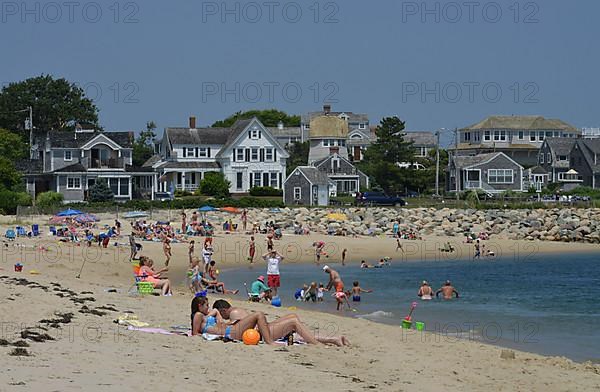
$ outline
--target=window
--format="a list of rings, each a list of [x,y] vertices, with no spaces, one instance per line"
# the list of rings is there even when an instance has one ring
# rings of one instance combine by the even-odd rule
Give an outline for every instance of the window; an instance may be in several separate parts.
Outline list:
[[[551,137],[553,136],[553,132],[551,131],[547,131],[545,134],[546,137],[549,138],[547,137]]]
[[[301,200],[301,188],[299,187],[294,187],[294,200]]]
[[[564,155],[559,155],[557,158],[558,161],[568,161],[568,156]]]
[[[542,151],[540,154],[539,162],[540,164],[544,164],[544,154]]]
[[[305,124],[303,125],[304,129],[305,130],[310,130],[310,126],[309,124]]]
[[[255,147],[254,147],[252,148],[251,149],[251,161],[258,161],[259,159],[259,149]]]
[[[523,140],[524,138],[524,131],[518,131],[518,138],[519,140]]]
[[[112,191],[115,196],[129,196],[129,186],[128,179],[126,178],[108,178],[108,184]]]
[[[467,141],[471,141],[471,133],[469,132],[465,132],[464,135],[464,141],[469,142]]]
[[[237,172],[236,175],[236,189],[241,190],[243,187],[243,172]]]
[[[484,131],[484,141],[490,141],[491,139],[491,132],[489,131]]]
[[[551,155],[548,151],[547,156],[547,163],[550,164],[552,160],[551,157]]]
[[[121,178],[120,181],[119,191],[119,195],[124,196],[129,195],[129,184],[128,179],[124,178]]]
[[[531,142],[535,142],[536,140],[536,133],[535,131],[531,131],[529,134],[530,136],[530,140]]]
[[[358,128],[362,130],[366,129],[366,124],[364,123],[359,123],[359,127]]]
[[[355,134],[351,136],[351,139],[362,139],[362,136],[359,134]]]
[[[474,141],[479,142],[480,140],[480,134],[477,130],[477,132],[473,132],[474,140]]]
[[[187,148],[187,157],[194,157],[195,155],[195,149],[193,148]]]
[[[261,187],[262,185],[261,178],[262,180],[262,172],[254,172],[253,181],[253,186],[257,187]]]
[[[560,137],[560,133],[558,131],[554,131],[554,137]]]
[[[342,139],[339,139],[338,141],[338,145],[344,147],[346,146],[346,140]]]
[[[419,154],[418,156],[422,157],[426,157],[427,155],[427,148],[425,147],[420,147],[419,150]]]
[[[64,153],[64,160],[67,161],[72,161],[72,151],[68,150],[65,150]]]
[[[208,157],[208,149],[206,148],[199,148],[198,151],[198,157],[204,158]]]
[[[79,177],[67,177],[67,189],[81,189],[81,178]]]
[[[494,131],[494,141],[506,141],[506,131],[501,131],[498,130]]]
[[[244,149],[236,149],[236,161],[243,162],[244,160]]]
[[[278,173],[276,172],[271,172],[270,175],[270,182],[269,186],[274,188],[278,188]]]
[[[513,184],[513,169],[488,169],[488,184]]]
[[[332,145],[332,144],[329,143],[332,142],[330,139],[324,139],[323,141],[323,145],[324,147],[328,147]]]
[[[273,161],[273,148],[265,148],[265,161]]]
[[[253,139],[259,139],[260,137],[260,133],[258,129],[252,129],[250,132],[250,138]]]
[[[545,133],[542,131],[541,130],[538,134],[538,139],[539,141],[543,141],[545,137]]]

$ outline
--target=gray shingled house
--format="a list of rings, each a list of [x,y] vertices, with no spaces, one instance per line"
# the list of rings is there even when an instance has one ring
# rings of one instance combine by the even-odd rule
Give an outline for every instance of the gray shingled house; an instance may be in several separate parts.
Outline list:
[[[329,199],[330,189],[336,185],[328,178],[327,174],[319,170],[313,166],[299,166],[294,169],[286,179],[283,186],[283,198],[286,205],[326,206],[329,204]]]
[[[548,182],[552,183],[564,181],[565,173],[569,171],[570,167],[570,154],[577,139],[571,138],[548,138],[543,142],[538,155],[538,165],[544,169],[548,174]]]
[[[490,193],[498,193],[509,190],[516,191],[524,191],[523,176],[523,167],[503,153],[499,152],[495,153],[481,154],[474,156],[452,156],[450,160],[448,172],[447,190],[451,192],[453,191],[480,190]]]
[[[600,188],[600,139],[582,139],[577,140],[570,153],[570,167],[577,173],[569,173],[576,175],[580,181],[579,185],[588,186],[594,188]]]
[[[326,174],[331,181],[336,185],[329,196],[336,196],[341,193],[349,193],[357,192],[362,188],[369,188],[369,179],[367,175],[355,167],[349,160],[338,154],[335,153],[327,157],[314,162],[312,165],[322,172]]]

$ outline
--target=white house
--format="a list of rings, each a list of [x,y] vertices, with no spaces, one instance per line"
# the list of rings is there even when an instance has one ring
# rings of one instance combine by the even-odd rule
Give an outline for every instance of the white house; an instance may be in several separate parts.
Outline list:
[[[161,158],[153,163],[152,167],[159,172],[158,191],[169,192],[178,189],[192,191],[196,190],[207,172],[221,172],[231,184],[229,193],[247,193],[251,187],[268,186],[282,190],[286,172],[286,161],[289,155],[266,127],[256,118],[245,120],[239,120],[229,128],[196,128],[196,118],[192,117],[188,128],[166,128],[162,139]]]

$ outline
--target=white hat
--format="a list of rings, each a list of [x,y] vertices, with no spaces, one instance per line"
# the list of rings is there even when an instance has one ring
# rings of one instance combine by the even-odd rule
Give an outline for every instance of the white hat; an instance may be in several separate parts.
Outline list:
[[[329,266],[325,265],[323,268],[324,271],[327,271],[329,268]]]

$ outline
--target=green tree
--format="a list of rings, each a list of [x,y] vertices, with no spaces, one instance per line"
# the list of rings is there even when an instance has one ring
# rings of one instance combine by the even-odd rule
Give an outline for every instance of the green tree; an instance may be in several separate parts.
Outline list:
[[[89,188],[89,201],[94,202],[101,202],[110,201],[114,199],[114,195],[111,189],[107,184],[106,180],[100,180],[100,179],[95,182],[95,184]]]
[[[237,120],[244,119],[249,119],[253,117],[257,117],[265,127],[276,127],[281,120],[286,127],[296,127],[300,126],[300,116],[296,115],[289,115],[285,112],[274,109],[269,109],[267,110],[254,110],[243,112],[239,111],[223,120],[218,121],[213,124],[212,127],[217,128],[227,128],[232,126]]]
[[[20,173],[16,170],[14,165],[12,161],[4,157],[0,157],[0,190],[9,190],[11,191],[22,190],[23,185]]]
[[[18,82],[12,83],[2,88],[0,95],[0,127],[13,131],[25,131],[25,121],[28,116],[28,112],[22,112],[30,106],[33,108],[33,121],[35,129],[39,131],[58,131],[68,129],[73,129],[76,122],[91,123],[98,127],[98,110],[94,103],[87,97],[81,88],[63,78],[55,79],[49,75],[43,75]]]
[[[156,131],[156,124],[152,121],[147,122],[145,130],[141,131],[138,137],[133,144],[133,149],[132,160],[133,166],[142,166],[144,162],[145,162],[154,155],[153,143],[156,136],[155,129]]]
[[[218,172],[207,172],[202,180],[198,189],[198,192],[203,195],[219,197],[228,197],[229,195],[230,182],[226,179],[222,173]]]
[[[286,170],[288,174],[293,172],[294,169],[298,166],[304,166],[308,164],[308,160],[310,145],[309,140],[304,142],[294,142],[289,144],[285,147],[290,156],[287,160],[286,166]]]
[[[414,161],[414,150],[412,142],[404,140],[404,136],[405,123],[395,116],[382,119],[375,131],[378,140],[370,146],[365,152],[364,159],[359,165],[360,169],[370,176],[375,185],[379,185],[387,194],[395,194],[400,193],[404,190],[408,178],[411,173],[406,169],[402,169],[398,167],[397,163]]]
[[[5,129],[0,129],[0,157],[5,158],[13,162],[27,157],[28,153],[27,144],[23,140],[22,136],[18,134],[9,131]]]

